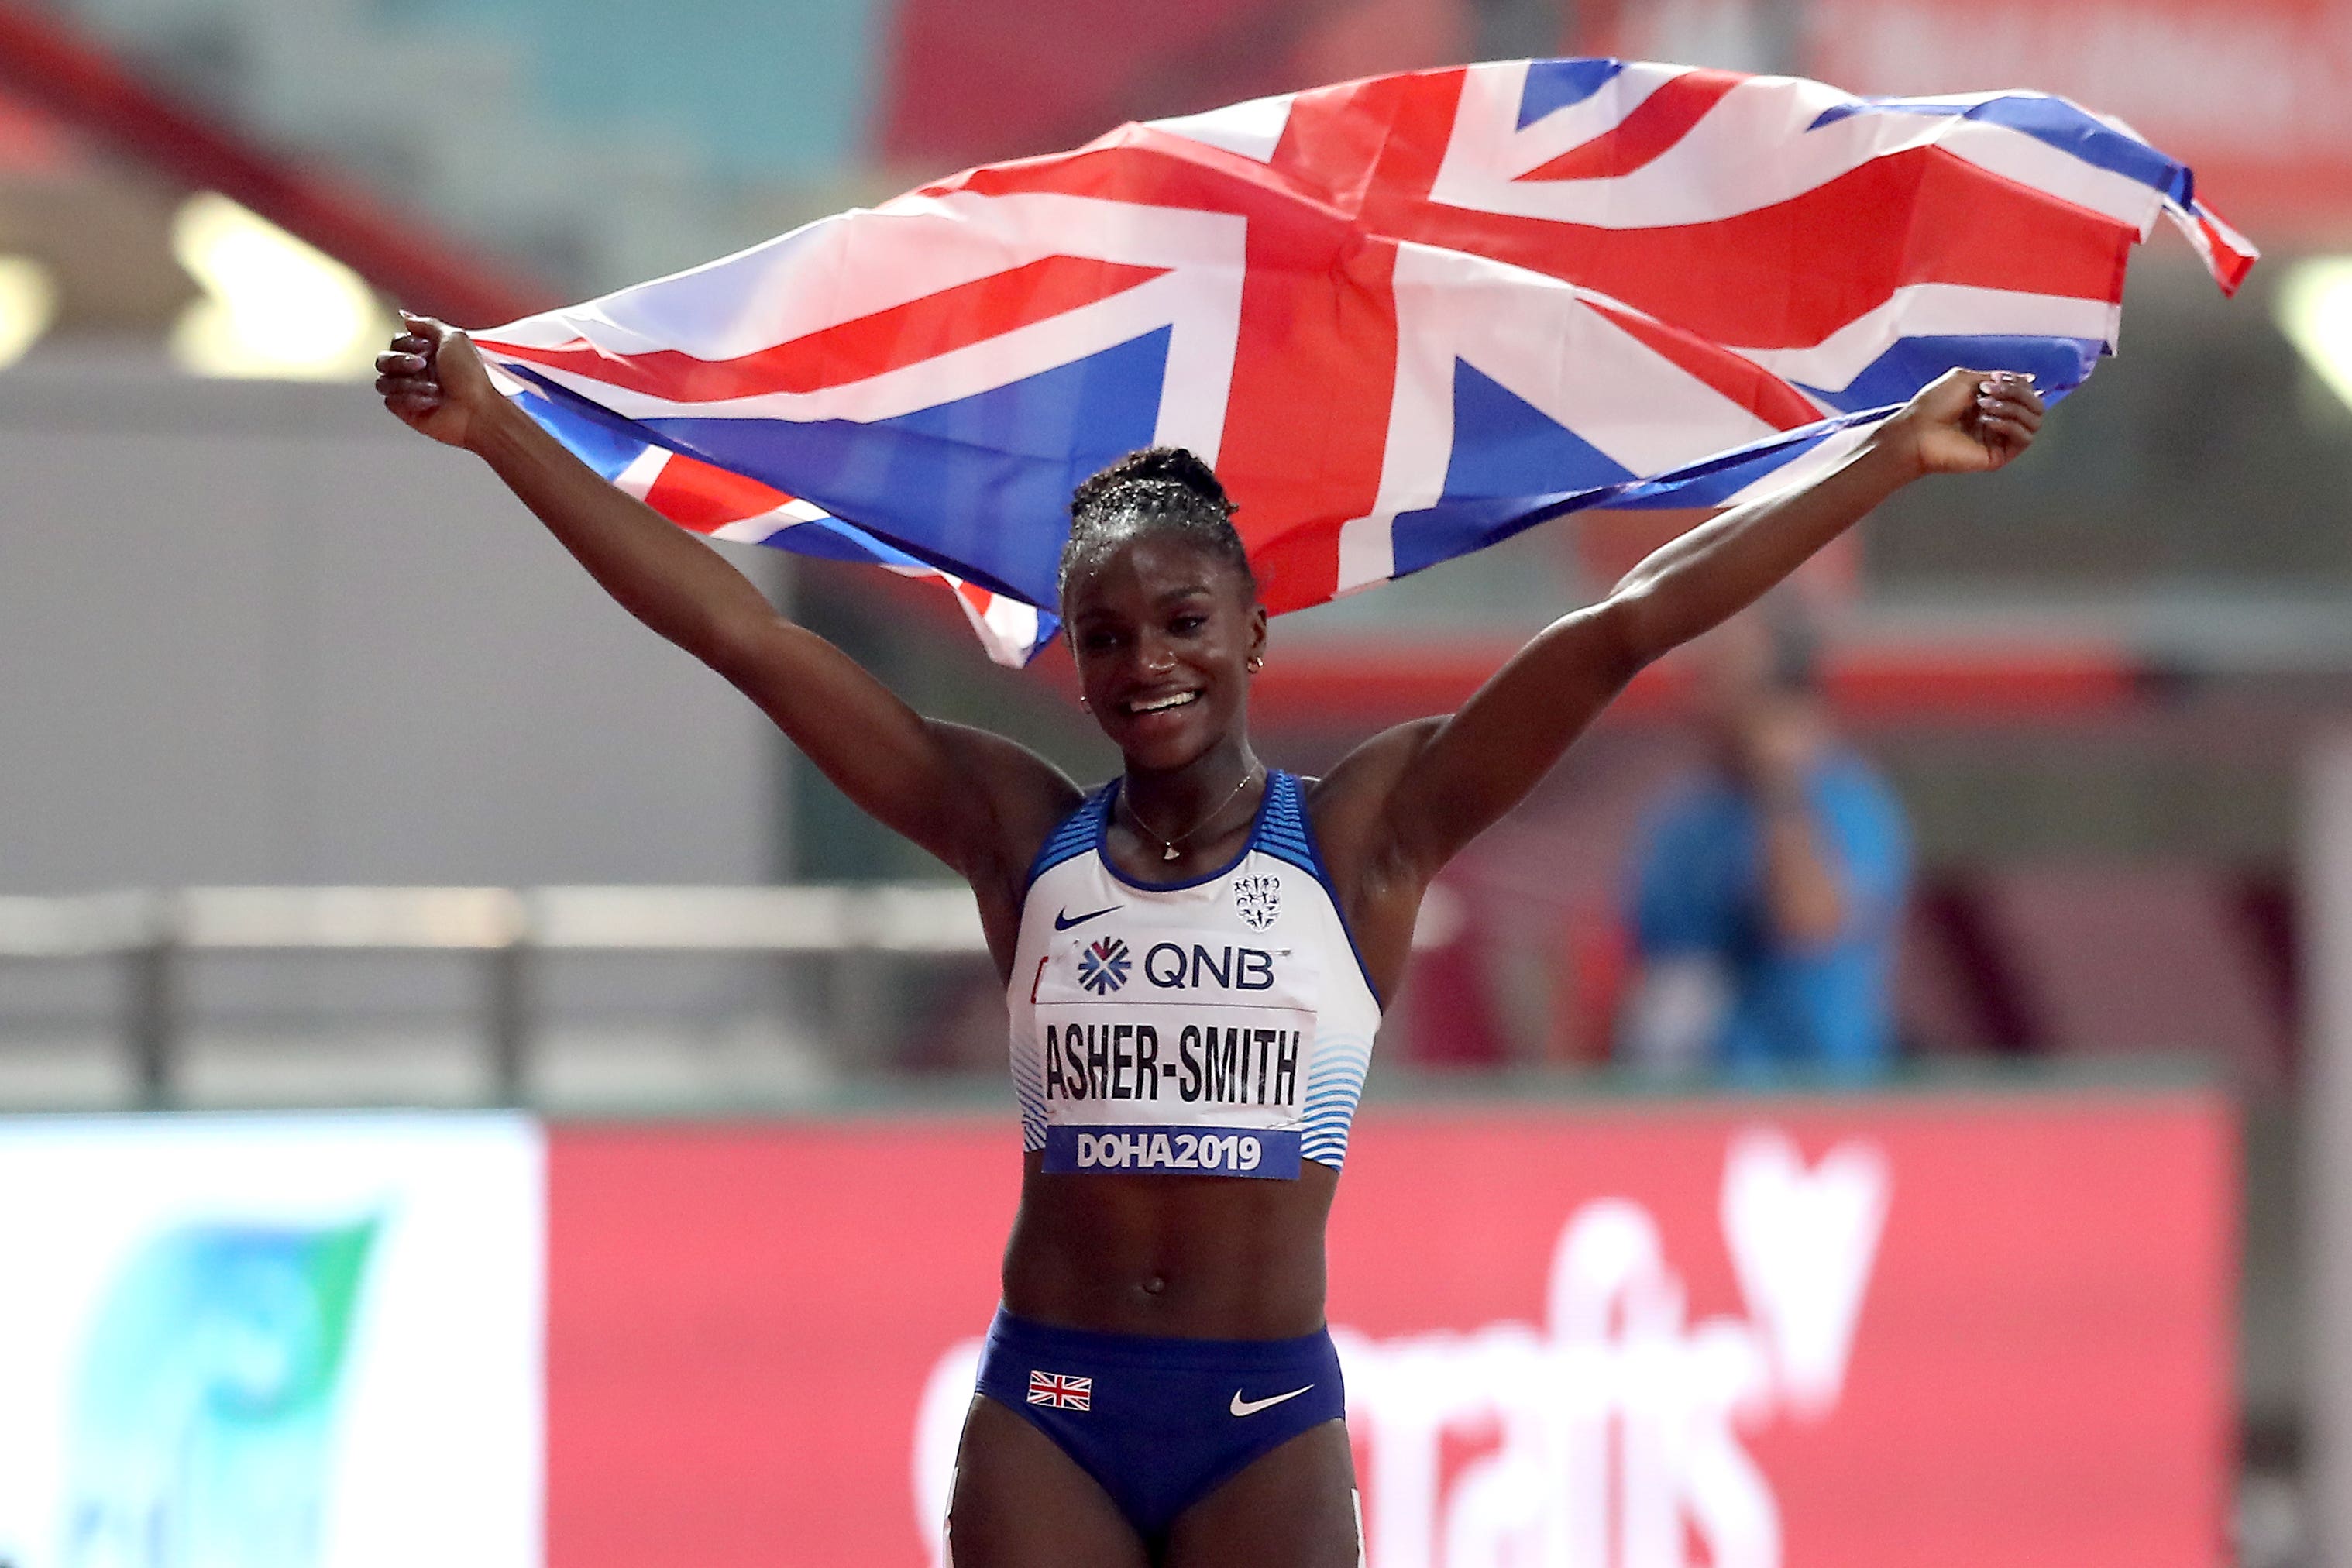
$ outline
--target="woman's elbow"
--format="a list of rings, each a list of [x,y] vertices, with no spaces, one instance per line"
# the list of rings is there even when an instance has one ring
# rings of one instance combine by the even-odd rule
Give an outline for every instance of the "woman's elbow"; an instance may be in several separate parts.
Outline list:
[[[777,656],[779,634],[789,629],[789,623],[772,614],[751,616],[699,616],[667,634],[669,639],[739,687],[773,662]]]
[[[1591,611],[1594,657],[1619,686],[1629,682],[1675,645],[1665,634],[1654,598],[1643,585],[1619,589]]]

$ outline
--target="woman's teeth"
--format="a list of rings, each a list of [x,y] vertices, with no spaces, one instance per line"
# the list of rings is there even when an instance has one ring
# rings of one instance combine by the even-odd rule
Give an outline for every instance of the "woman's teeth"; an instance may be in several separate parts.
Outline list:
[[[1130,712],[1144,713],[1161,711],[1190,703],[1198,696],[1197,692],[1187,691],[1151,700],[1130,702],[1129,709]]]

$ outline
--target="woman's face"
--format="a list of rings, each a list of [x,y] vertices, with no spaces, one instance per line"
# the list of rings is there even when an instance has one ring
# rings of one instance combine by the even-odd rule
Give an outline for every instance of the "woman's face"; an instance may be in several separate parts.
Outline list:
[[[1133,765],[1158,772],[1181,768],[1195,761],[1245,723],[1249,660],[1263,653],[1267,618],[1238,570],[1174,534],[1147,531],[1070,578],[1062,605],[1084,697],[1097,723]]]

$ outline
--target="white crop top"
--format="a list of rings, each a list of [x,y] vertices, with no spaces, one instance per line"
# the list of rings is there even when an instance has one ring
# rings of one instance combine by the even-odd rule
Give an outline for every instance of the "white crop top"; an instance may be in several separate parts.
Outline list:
[[[1044,1151],[1046,1172],[1178,1173],[1295,1179],[1301,1158],[1340,1168],[1381,1012],[1312,839],[1297,777],[1274,770],[1244,852],[1225,868],[1189,883],[1160,887],[1131,881],[1109,863],[1103,841],[1118,785],[1105,784],[1053,833],[1031,869],[1009,989],[1012,1073],[1022,1110],[1024,1149]]]

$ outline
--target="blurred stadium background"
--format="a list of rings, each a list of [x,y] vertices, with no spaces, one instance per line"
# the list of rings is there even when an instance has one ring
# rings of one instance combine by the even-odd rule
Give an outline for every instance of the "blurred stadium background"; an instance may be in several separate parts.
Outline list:
[[[1695,751],[1670,674],[1639,685],[1545,787],[1445,876],[1373,1073],[1402,1170],[1452,1169],[1412,1138],[1528,1119],[1612,1156],[1530,1152],[1526,1221],[1491,1212],[1502,1263],[1491,1302],[1470,1285],[1406,1305],[1370,1278],[1391,1203],[1416,1215],[1410,1184],[1343,1188],[1334,1315],[1394,1338],[1539,1311],[1549,1238],[1577,1205],[1622,1195],[1649,1205],[1696,1309],[1770,1317],[1728,1210],[1790,1138],[1804,1181],[1862,1151],[1887,1237],[1849,1367],[1853,1402],[1876,1352],[1908,1393],[1844,1437],[1745,1427],[1781,1521],[1758,1557],[1754,1532],[1612,1538],[1602,1563],[1945,1560],[1934,1543],[1857,1519],[1823,1456],[1888,1443],[1973,1477],[1961,1394],[2055,1380],[2187,1456],[2034,1456],[2089,1502],[1920,1481],[1915,1519],[1974,1562],[2352,1563],[2352,7],[2341,0],[49,0],[0,5],[0,1336],[97,1355],[52,1262],[86,1190],[144,1231],[138,1194],[215,1194],[173,1220],[195,1249],[143,1274],[87,1265],[120,1294],[271,1257],[320,1280],[366,1247],[360,1211],[400,1204],[488,1226],[467,1250],[377,1250],[547,1303],[475,1348],[509,1346],[525,1415],[476,1424],[472,1491],[346,1411],[344,1516],[162,1544],[51,1529],[85,1430],[46,1459],[0,1353],[0,1563],[373,1561],[385,1545],[446,1538],[431,1499],[487,1524],[459,1561],[921,1561],[917,1403],[877,1358],[869,1412],[890,1456],[877,1541],[813,1521],[856,1510],[814,1439],[730,1388],[878,1303],[950,1289],[884,1276],[856,1243],[880,1243],[907,1208],[952,1228],[967,1278],[926,1308],[964,1335],[985,1312],[1008,1188],[1001,1007],[966,900],[939,868],[865,822],[741,701],[605,604],[478,467],[406,437],[361,384],[394,302],[492,322],[714,257],[969,163],[1073,145],[1123,120],[1461,58],[1606,52],[1819,77],[1861,92],[2027,86],[2066,92],[2129,122],[2198,169],[2201,193],[2269,258],[2235,303],[2160,234],[2134,269],[2120,355],[2014,470],[1890,502],[1818,575],[1830,698],[1842,725],[1895,782],[1918,857],[1898,981],[1899,1070],[1853,1089],[1646,1085],[1609,1065],[1629,939],[1619,906],[1637,821]],[[1450,705],[1521,637],[1603,588],[1644,546],[1618,519],[1541,529],[1499,550],[1285,621],[1256,721],[1265,751],[1311,772],[1375,725]],[[928,710],[1007,729],[1087,779],[1116,760],[1069,701],[1066,658],[992,668],[942,599],[877,576],[736,550],[772,593]],[[1939,1225],[2028,1230],[2052,1217],[2039,1252],[1987,1246],[1995,1283],[1954,1263],[1898,1286]],[[1370,1481],[1376,1566],[1519,1562],[1464,1526],[1409,1548]],[[1458,1511],[1489,1431],[1433,1458],[1429,1508]],[[487,1220],[446,1188],[452,1168],[522,1185]],[[395,1333],[422,1377],[457,1321],[424,1315]],[[646,1408],[702,1468],[647,1461]],[[320,1121],[295,1112],[436,1107],[447,1115]],[[2007,1510],[2006,1534],[1968,1535],[1976,1510]]]

